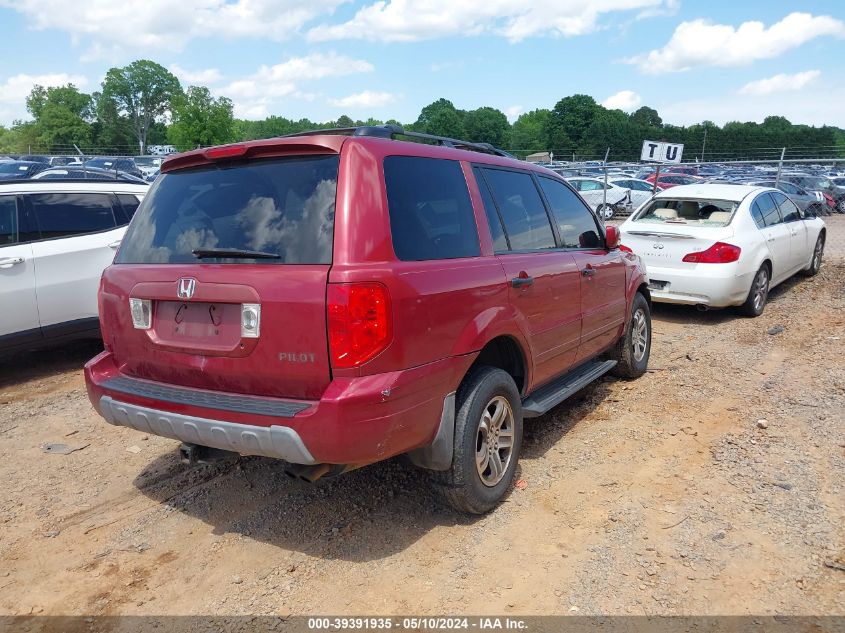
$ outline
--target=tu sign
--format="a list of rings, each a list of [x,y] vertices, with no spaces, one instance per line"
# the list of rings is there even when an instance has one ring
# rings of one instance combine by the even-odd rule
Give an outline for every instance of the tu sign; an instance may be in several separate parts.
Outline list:
[[[684,144],[677,144],[645,140],[642,147],[641,160],[646,161],[666,163],[681,163]]]

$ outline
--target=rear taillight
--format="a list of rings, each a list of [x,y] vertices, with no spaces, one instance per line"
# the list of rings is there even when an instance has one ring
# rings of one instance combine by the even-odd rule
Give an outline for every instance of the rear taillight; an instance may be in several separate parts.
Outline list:
[[[619,244],[618,247],[621,251],[629,253],[633,253],[633,250],[629,247],[623,244]]]
[[[717,242],[705,251],[689,253],[683,258],[682,262],[695,263],[729,263],[737,261],[739,259],[741,251],[740,247],[722,242]]]
[[[827,205],[833,207],[835,206],[835,202],[833,198],[827,193],[822,192]]]
[[[364,283],[329,284],[327,294],[327,318],[329,346],[332,366],[336,368],[349,368],[356,367],[373,358],[387,347],[392,338],[392,319],[389,295],[386,287],[378,283],[368,282]]]

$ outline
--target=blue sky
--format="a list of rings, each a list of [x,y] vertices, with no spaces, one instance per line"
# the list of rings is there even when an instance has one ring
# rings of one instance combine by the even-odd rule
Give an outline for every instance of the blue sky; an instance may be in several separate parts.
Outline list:
[[[0,58],[0,125],[26,116],[24,100],[34,83],[57,85],[71,81],[87,92],[97,90],[107,69],[141,58],[152,59],[171,69],[185,85],[200,84],[234,100],[237,117],[262,118],[271,114],[326,122],[342,115],[415,121],[421,107],[442,96],[467,109],[488,105],[502,109],[511,118],[537,107],[552,107],[560,97],[583,92],[610,106],[629,111],[643,104],[656,108],[667,123],[688,124],[701,121],[758,120],[778,113],[797,123],[845,125],[845,3],[841,0],[768,1],[682,0],[221,0],[77,0],[0,0],[0,36],[8,53]]]

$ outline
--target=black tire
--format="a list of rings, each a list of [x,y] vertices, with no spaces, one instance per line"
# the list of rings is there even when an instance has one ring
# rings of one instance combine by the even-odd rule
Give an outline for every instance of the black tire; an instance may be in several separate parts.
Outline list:
[[[802,273],[804,276],[811,277],[817,275],[820,269],[822,261],[825,242],[825,237],[822,232],[817,239],[813,252],[813,256],[809,267],[803,270]]]
[[[759,317],[763,312],[768,298],[770,279],[770,268],[764,263],[754,276],[748,295],[745,301],[739,308],[740,313],[749,317]]]
[[[614,208],[608,204],[601,204],[597,207],[596,214],[605,221],[612,219],[616,213]]]
[[[608,355],[609,359],[618,361],[612,372],[615,376],[627,379],[632,379],[640,377],[646,372],[649,358],[652,338],[651,315],[648,302],[641,292],[637,292],[633,300],[628,326],[625,333],[619,340],[614,348]],[[640,357],[640,347],[636,345],[635,330],[639,330],[638,322],[641,317],[645,334],[645,344]]]
[[[845,197],[839,199],[835,207],[837,212],[841,214],[845,214]]]
[[[522,424],[523,420],[520,394],[512,377],[501,369],[490,367],[480,367],[470,372],[457,391],[453,459],[449,470],[433,474],[446,502],[457,511],[472,514],[483,514],[493,509],[508,492],[516,469],[522,441]],[[491,437],[482,431],[482,418],[488,409],[503,403],[501,398],[508,403],[512,417],[512,442],[508,459],[501,470],[500,479],[493,485],[485,484],[476,457],[484,453],[483,449],[492,447],[483,438]],[[493,481],[492,453],[488,452],[489,480]],[[505,435],[496,433],[495,438],[496,446]],[[496,448],[501,465],[501,452],[506,449]]]

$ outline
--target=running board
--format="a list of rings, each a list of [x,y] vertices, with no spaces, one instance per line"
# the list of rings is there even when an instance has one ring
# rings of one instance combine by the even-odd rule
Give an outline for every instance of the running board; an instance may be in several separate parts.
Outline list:
[[[613,360],[606,361],[590,361],[580,366],[534,392],[523,401],[523,417],[528,418],[541,416],[592,382],[612,369],[618,362]]]

